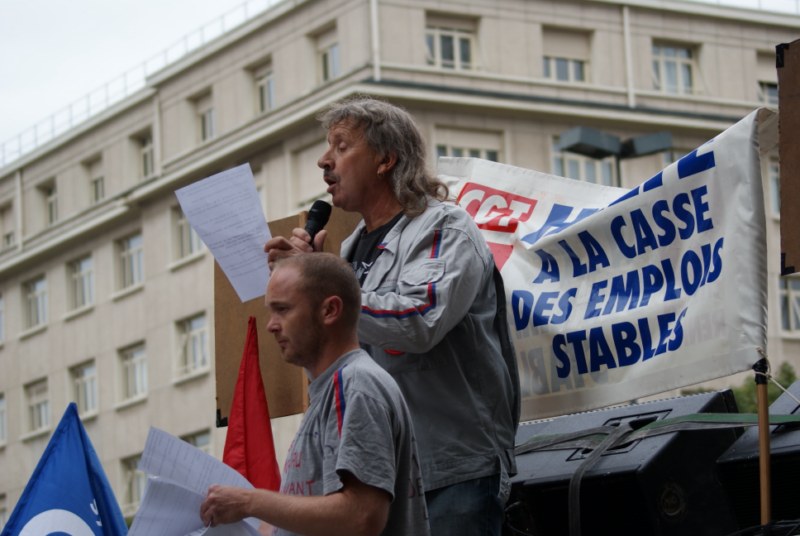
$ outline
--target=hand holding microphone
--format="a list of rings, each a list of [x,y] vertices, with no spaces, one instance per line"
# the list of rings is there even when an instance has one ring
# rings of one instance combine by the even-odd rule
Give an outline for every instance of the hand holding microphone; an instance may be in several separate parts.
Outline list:
[[[314,250],[318,249],[315,244],[315,238],[318,232],[324,228],[329,219],[332,208],[330,204],[321,200],[317,200],[312,205],[308,213],[305,230],[310,236],[310,242],[309,242]],[[321,250],[322,242],[318,245]]]
[[[271,238],[264,246],[264,250],[268,255],[268,264],[271,269],[274,262],[278,259],[293,255],[321,250],[326,236],[326,232],[320,233],[329,220],[331,209],[330,203],[317,199],[309,210],[305,227],[294,229],[290,238],[280,236]]]

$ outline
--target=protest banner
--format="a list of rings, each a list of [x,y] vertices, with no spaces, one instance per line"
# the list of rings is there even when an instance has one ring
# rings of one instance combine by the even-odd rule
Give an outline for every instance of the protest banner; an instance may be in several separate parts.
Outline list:
[[[758,359],[758,349],[766,345],[766,242],[759,148],[759,129],[774,133],[764,137],[775,143],[776,114],[762,108],[631,190],[601,186],[478,159],[440,158],[438,175],[452,185],[459,204],[472,215],[490,246],[505,283],[510,327],[520,370],[523,421],[599,408],[748,370]]]

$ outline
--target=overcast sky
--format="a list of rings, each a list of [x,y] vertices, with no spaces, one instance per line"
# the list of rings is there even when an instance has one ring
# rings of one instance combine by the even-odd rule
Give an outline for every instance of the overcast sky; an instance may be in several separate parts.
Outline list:
[[[122,0],[0,0],[0,143],[5,142],[100,87],[139,66],[201,27],[225,14],[228,21],[241,20],[245,2],[253,13],[275,0]]]

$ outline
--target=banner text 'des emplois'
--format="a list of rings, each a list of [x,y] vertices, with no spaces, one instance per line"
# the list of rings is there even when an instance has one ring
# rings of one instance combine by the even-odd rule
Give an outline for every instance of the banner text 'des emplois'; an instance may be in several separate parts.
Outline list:
[[[633,189],[605,187],[478,159],[440,158],[438,175],[452,185],[460,205],[472,215],[492,250],[505,283],[510,327],[519,365],[523,404],[522,419],[527,420],[597,408],[709,380],[749,369],[758,358],[757,348],[765,346],[766,294],[765,228],[758,137],[773,140],[777,116],[762,108]]]

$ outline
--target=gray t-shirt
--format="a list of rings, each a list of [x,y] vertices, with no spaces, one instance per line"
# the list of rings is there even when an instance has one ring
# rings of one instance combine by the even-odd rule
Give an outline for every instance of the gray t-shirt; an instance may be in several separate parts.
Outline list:
[[[414,434],[408,409],[395,381],[362,350],[356,350],[343,355],[309,385],[310,404],[287,455],[282,478],[281,493],[293,495],[326,495],[342,489],[341,473],[345,470],[363,483],[387,491],[392,497],[388,521],[382,535],[428,535],[429,531],[422,479]],[[292,533],[277,528],[274,534],[282,536]]]

